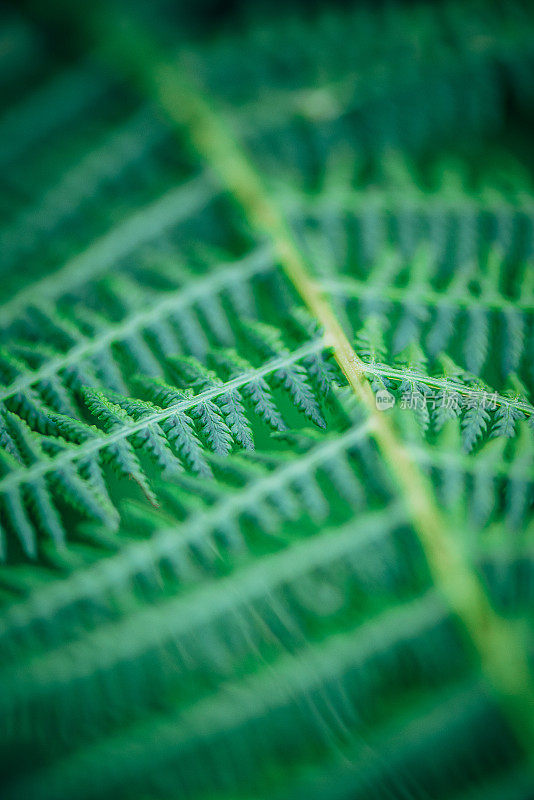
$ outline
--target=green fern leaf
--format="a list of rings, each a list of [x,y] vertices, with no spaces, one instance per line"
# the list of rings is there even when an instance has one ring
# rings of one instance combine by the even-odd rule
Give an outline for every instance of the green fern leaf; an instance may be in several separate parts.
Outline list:
[[[534,205],[528,122],[533,115],[534,18],[528,0],[481,5],[477,0],[380,4],[233,4],[224,12],[162,1],[94,2],[84,11],[58,0],[45,9],[34,3],[0,9],[1,314],[0,319],[0,779],[6,800],[158,800],[441,798],[526,800],[534,795],[534,674],[531,655],[534,509]]]

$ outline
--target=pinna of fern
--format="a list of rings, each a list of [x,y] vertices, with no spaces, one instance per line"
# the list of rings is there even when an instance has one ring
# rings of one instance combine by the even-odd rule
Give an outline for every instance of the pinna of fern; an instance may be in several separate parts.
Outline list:
[[[421,343],[426,356],[431,361],[444,351],[467,371],[485,379],[491,386],[500,387],[511,373],[516,373],[528,392],[532,390],[532,353],[534,309],[532,276],[534,272],[530,263],[512,261],[513,255],[507,256],[498,249],[462,262],[452,268],[437,258],[433,242],[427,240],[410,256],[406,257],[386,245],[369,268],[354,261],[343,265],[351,249],[341,250],[338,258],[320,259],[318,277],[324,289],[335,301],[356,334],[371,316],[379,318],[384,345],[391,356],[396,355],[413,341]],[[310,243],[310,253],[314,252],[318,237],[316,233]],[[324,242],[315,252],[322,254],[326,246]],[[340,214],[339,225],[348,225]],[[332,224],[333,214],[326,219]]]
[[[37,489],[46,499],[46,510],[39,513],[37,528],[60,544],[66,538],[57,518],[55,493],[61,488],[68,500],[76,497],[76,485],[85,487],[73,504],[84,516],[109,522],[111,503],[106,487],[106,464],[118,475],[133,480],[152,504],[157,502],[137,453],[143,453],[161,470],[170,475],[185,467],[208,477],[211,471],[203,452],[205,448],[226,456],[234,446],[252,449],[251,415],[280,430],[286,427],[269,382],[283,389],[296,408],[318,425],[325,426],[320,406],[314,391],[315,373],[307,372],[306,363],[315,365],[324,346],[319,337],[290,352],[274,329],[251,322],[241,325],[253,347],[264,360],[260,367],[254,367],[233,350],[214,351],[212,358],[228,376],[225,381],[192,357],[175,356],[164,361],[172,382],[148,375],[136,377],[133,381],[141,396],[129,398],[114,391],[76,385],[72,402],[78,401],[101,426],[89,425],[79,415],[75,418],[47,407],[44,397],[36,399],[33,391],[11,395],[12,411],[6,411],[3,438],[5,450],[17,459],[6,465],[4,477],[0,485],[6,522],[11,531],[17,531],[26,555],[35,556],[37,547],[31,501],[27,500]],[[11,429],[16,424],[18,428],[29,455],[24,457],[17,451]]]

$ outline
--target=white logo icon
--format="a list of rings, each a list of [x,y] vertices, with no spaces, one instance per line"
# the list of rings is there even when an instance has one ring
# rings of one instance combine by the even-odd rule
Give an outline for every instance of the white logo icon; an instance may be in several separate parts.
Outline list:
[[[396,401],[394,395],[384,389],[378,391],[375,398],[376,400],[376,406],[379,411],[384,411],[389,409],[394,406]]]

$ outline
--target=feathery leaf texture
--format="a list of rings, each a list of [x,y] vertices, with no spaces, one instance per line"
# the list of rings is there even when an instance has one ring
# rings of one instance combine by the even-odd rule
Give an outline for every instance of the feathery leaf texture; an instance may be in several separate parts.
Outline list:
[[[527,800],[534,795],[534,676],[532,667],[534,559],[534,191],[527,129],[533,110],[534,18],[528,1],[366,4],[271,4],[233,5],[231,26],[178,4],[134,0],[128,5],[96,2],[83,14],[64,3],[0,11],[0,162],[2,169],[0,355],[0,780],[7,800],[142,798],[325,800],[403,798]],[[57,52],[59,30],[73,31],[72,53]]]
[[[173,356],[165,361],[172,383],[149,376],[139,376],[134,382],[147,399],[134,398],[81,385],[78,389],[79,403],[100,424],[100,428],[47,407],[43,400],[34,402],[37,414],[33,413],[33,393],[30,389],[29,411],[24,403],[15,403],[14,408],[38,429],[32,432],[24,420],[6,410],[6,436],[13,449],[12,419],[24,433],[23,444],[30,456],[18,453],[20,465],[7,454],[0,491],[10,528],[18,535],[26,553],[35,556],[36,547],[30,510],[26,509],[22,493],[35,491],[35,484],[47,493],[59,488],[76,497],[75,486],[82,485],[84,490],[76,506],[89,517],[103,520],[110,503],[106,488],[105,464],[109,464],[119,476],[131,478],[153,505],[157,503],[144,469],[135,451],[143,452],[164,472],[180,471],[186,465],[199,474],[210,475],[203,453],[204,446],[221,455],[227,455],[234,445],[250,449],[254,447],[248,414],[257,415],[268,423],[282,419],[268,381],[282,382],[295,406],[323,428],[324,423],[320,408],[305,369],[298,361],[325,347],[319,338],[291,351],[283,347],[277,333],[270,326],[254,327],[254,348],[268,358],[258,367],[251,367],[225,382],[193,357]],[[259,385],[262,395],[247,413],[239,390],[249,388],[249,397],[257,397]],[[44,528],[49,535],[54,529],[52,521]],[[51,455],[39,458],[41,450]],[[92,471],[83,473],[89,463]],[[197,432],[205,443],[203,448]],[[53,497],[49,503],[54,511]]]

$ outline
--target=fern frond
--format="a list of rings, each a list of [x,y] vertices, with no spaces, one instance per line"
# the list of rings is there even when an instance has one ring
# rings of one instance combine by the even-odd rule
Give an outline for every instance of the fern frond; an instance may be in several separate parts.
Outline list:
[[[309,385],[305,369],[298,363],[304,358],[325,348],[321,340],[313,341],[291,352],[283,347],[273,328],[268,328],[269,337],[274,337],[277,349],[267,353],[278,353],[277,357],[267,360],[262,367],[251,369],[225,382],[206,371],[204,367],[193,359],[169,362],[177,379],[182,385],[184,376],[177,367],[187,365],[189,373],[185,372],[187,392],[148,377],[139,379],[138,384],[156,405],[139,400],[110,396],[92,388],[84,388],[81,393],[89,411],[102,422],[103,431],[47,409],[41,410],[47,426],[55,435],[66,438],[72,444],[66,447],[59,439],[50,456],[11,470],[0,481],[0,495],[12,504],[14,495],[44,479],[66,491],[66,485],[81,481],[75,472],[90,462],[99,475],[102,466],[109,463],[118,475],[133,480],[152,503],[156,502],[147,477],[133,449],[138,449],[171,471],[179,470],[181,463],[166,445],[172,444],[188,466],[200,474],[209,475],[210,471],[202,454],[200,444],[193,430],[193,420],[197,422],[209,448],[222,455],[229,454],[234,438],[242,446],[251,446],[249,419],[240,400],[240,389],[248,387],[253,394],[269,374],[277,384],[282,375],[295,406],[307,415],[318,415],[318,404]],[[75,507],[99,519],[107,519],[106,497],[101,490],[91,503],[86,490]],[[270,391],[265,390],[263,399],[277,409]],[[35,549],[27,543],[25,548],[33,554]],[[189,385],[198,390],[196,394],[189,390]],[[262,405],[259,416],[266,415]]]
[[[534,472],[534,205],[526,123],[532,114],[533,17],[526,0],[482,8],[476,0],[366,6],[303,9],[299,0],[278,9],[234,5],[232,25],[210,25],[209,16],[163,0],[134,0],[128,10],[96,0],[84,13],[64,4],[0,13],[0,117],[2,300],[0,317],[0,774],[6,798],[193,800],[414,797],[527,800],[534,784],[529,766],[534,746],[532,631]]]

